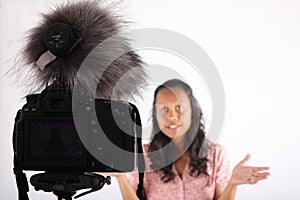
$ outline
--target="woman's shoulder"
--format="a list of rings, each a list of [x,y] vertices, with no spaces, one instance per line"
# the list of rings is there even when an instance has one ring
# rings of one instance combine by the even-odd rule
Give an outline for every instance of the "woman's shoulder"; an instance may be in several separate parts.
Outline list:
[[[204,144],[207,149],[210,149],[216,151],[221,151],[225,150],[224,146],[218,143],[215,143],[209,140],[205,140]]]
[[[222,157],[227,157],[227,152],[224,146],[218,143],[214,143],[210,141],[206,141],[205,144],[206,153],[209,159],[211,160],[215,160],[215,159],[219,160]]]
[[[216,143],[215,145],[214,143],[214,148],[216,152],[225,151],[226,151],[224,146],[218,143]]]

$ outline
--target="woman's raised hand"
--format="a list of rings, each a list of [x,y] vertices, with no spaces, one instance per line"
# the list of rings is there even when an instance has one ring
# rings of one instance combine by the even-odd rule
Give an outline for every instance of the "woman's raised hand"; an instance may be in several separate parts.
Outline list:
[[[250,154],[247,154],[246,157],[235,166],[232,172],[231,178],[229,182],[229,183],[234,185],[247,184],[255,184],[260,181],[265,179],[271,174],[265,170],[269,170],[269,167],[260,167],[246,166],[247,161],[250,159]]]

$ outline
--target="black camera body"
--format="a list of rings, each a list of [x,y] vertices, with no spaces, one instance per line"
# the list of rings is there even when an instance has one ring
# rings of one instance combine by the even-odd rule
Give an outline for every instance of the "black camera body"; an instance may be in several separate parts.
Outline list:
[[[14,134],[13,138],[15,157],[22,170],[28,170],[70,172],[93,172],[97,171],[102,172],[131,171],[135,169],[136,148],[137,142],[136,136],[137,124],[140,124],[139,114],[137,109],[133,104],[121,101],[86,98],[82,101],[85,112],[81,112],[78,120],[81,124],[79,129],[75,126],[72,107],[72,94],[70,88],[63,83],[55,82],[52,85],[48,86],[39,94],[30,95],[26,97],[27,102],[22,109],[18,111],[15,121]],[[105,135],[111,143],[128,153],[125,159],[122,155],[111,154],[108,144],[100,142],[95,143],[95,138],[99,132],[95,127],[95,123],[99,123]],[[92,105],[94,106],[98,122],[93,119],[90,114]],[[99,159],[95,159],[102,156],[110,157],[110,163],[104,163]],[[86,147],[87,145],[98,152],[99,156],[95,156]],[[85,133],[79,136],[78,131]],[[122,167],[117,167],[122,164]]]

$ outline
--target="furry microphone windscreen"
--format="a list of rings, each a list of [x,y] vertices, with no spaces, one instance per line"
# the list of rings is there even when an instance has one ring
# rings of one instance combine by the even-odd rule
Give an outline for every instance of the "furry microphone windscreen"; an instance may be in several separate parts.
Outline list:
[[[131,49],[130,40],[126,36],[125,28],[128,23],[122,19],[112,11],[113,5],[104,6],[102,1],[86,1],[67,3],[57,6],[48,13],[42,15],[42,20],[37,26],[30,30],[26,38],[26,42],[21,54],[24,64],[19,66],[16,70],[23,70],[24,66],[29,72],[25,77],[27,85],[31,87],[30,91],[41,89],[47,85],[57,79],[63,79],[71,88],[74,84],[74,79],[77,78],[85,84],[87,89],[91,86],[96,83],[95,97],[100,98],[110,99],[114,93],[114,97],[125,99],[132,98],[137,95],[141,97],[139,89],[143,88],[147,78],[143,64],[144,64],[135,51]],[[64,24],[76,31],[80,38],[72,51],[68,53],[55,55],[52,54],[48,55],[49,50],[45,44],[45,33],[52,24]],[[83,63],[90,66],[84,68],[84,72],[79,76],[76,75]],[[106,43],[104,48],[95,48],[102,43]],[[91,58],[87,57],[93,52]],[[43,64],[36,64],[41,61]],[[89,59],[86,63],[87,58]]]

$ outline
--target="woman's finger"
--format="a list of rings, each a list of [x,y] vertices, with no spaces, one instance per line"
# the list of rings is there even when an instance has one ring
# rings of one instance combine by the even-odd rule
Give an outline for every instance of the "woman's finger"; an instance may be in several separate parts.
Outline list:
[[[245,165],[248,160],[249,160],[251,156],[252,155],[248,153],[243,159],[244,160],[242,160],[236,165],[238,166]]]
[[[268,167],[252,167],[254,171],[261,171],[270,170],[270,168]]]

